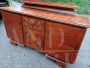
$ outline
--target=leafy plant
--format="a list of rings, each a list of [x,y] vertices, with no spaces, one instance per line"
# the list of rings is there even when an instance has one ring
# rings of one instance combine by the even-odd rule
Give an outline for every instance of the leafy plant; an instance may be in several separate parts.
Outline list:
[[[46,1],[58,2],[71,3],[75,4],[79,6],[80,6],[80,8],[77,12],[77,13],[84,14],[90,14],[90,0],[48,0]]]

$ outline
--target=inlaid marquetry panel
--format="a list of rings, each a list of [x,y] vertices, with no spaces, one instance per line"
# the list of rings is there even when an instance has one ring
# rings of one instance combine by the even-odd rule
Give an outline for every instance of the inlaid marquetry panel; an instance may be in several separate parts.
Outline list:
[[[22,17],[23,21],[24,34],[25,44],[27,46],[38,50],[42,50],[43,48],[43,43],[44,39],[43,41],[44,37],[44,21],[43,21],[40,19],[35,18],[26,16],[24,16]]]
[[[36,19],[38,18],[27,17],[23,17],[24,20],[23,21],[25,24],[26,25],[30,26],[28,27],[37,31],[42,31],[42,27],[43,29],[42,24],[43,26],[43,21],[41,20]]]

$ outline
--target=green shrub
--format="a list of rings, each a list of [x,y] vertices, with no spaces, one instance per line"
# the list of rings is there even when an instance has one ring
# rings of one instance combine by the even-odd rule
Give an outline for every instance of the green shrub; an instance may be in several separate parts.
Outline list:
[[[79,6],[80,6],[80,8],[77,12],[77,13],[84,14],[90,14],[90,0],[49,0],[47,1],[58,2],[71,3],[73,3]]]

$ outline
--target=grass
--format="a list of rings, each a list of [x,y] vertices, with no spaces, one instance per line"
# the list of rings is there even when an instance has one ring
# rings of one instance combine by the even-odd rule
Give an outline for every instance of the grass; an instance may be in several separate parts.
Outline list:
[[[73,3],[79,6],[80,6],[80,9],[76,12],[80,14],[85,14],[90,15],[90,0],[49,0],[47,1],[58,2],[71,3]]]

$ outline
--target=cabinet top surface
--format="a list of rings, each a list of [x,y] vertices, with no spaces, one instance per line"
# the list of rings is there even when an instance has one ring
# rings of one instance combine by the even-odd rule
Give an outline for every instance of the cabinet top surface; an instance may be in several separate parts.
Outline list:
[[[30,16],[41,18],[49,20],[58,22],[71,25],[83,27],[90,27],[90,19],[88,17],[76,15],[73,15],[61,13],[58,13],[47,11],[35,9],[27,8],[20,7],[23,5],[18,3],[16,4],[14,4],[14,5],[10,7],[11,6],[1,8],[1,10],[3,10],[17,13]]]

